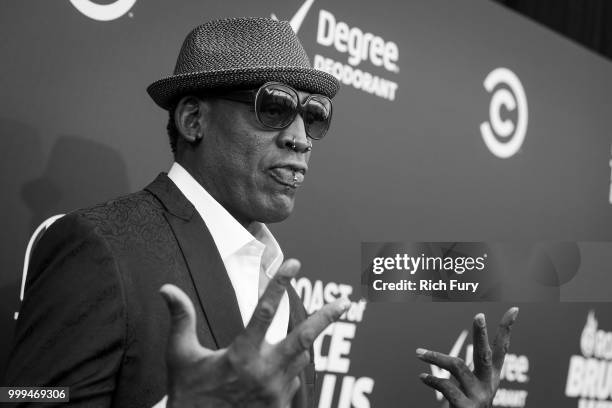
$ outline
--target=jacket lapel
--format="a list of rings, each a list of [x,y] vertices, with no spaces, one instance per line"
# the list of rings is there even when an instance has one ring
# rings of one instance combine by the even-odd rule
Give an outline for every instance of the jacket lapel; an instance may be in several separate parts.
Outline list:
[[[195,209],[165,173],[161,173],[145,190],[149,191],[160,201],[167,211],[164,215],[172,229],[183,254],[197,294],[198,300],[218,349],[227,347],[244,328],[235,293],[209,230]],[[311,346],[310,353],[311,361],[300,375],[301,385],[293,399],[292,408],[314,407],[314,389],[315,383],[314,354]],[[307,315],[301,300],[293,288],[289,286],[288,293],[290,307],[289,332],[306,319]]]
[[[165,173],[161,173],[146,189],[158,198],[167,210],[165,216],[173,231],[184,257],[197,294],[198,300],[218,348],[226,348],[244,328],[235,293],[213,239],[206,225],[193,206],[185,197]]]

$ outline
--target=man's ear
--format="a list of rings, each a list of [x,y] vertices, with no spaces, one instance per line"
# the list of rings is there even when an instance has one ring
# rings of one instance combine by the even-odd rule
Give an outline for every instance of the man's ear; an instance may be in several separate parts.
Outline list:
[[[206,103],[200,99],[194,96],[184,96],[178,103],[174,112],[174,120],[180,135],[184,140],[190,143],[195,143],[200,141],[204,135],[204,112],[207,108]]]

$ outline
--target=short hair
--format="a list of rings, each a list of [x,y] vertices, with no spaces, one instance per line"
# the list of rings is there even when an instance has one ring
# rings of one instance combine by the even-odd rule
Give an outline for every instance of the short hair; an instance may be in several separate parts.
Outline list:
[[[179,135],[179,131],[176,125],[175,118],[175,111],[177,104],[173,104],[168,110],[169,115],[167,124],[166,128],[169,139],[170,146],[173,154],[176,155],[177,147],[177,143]]]

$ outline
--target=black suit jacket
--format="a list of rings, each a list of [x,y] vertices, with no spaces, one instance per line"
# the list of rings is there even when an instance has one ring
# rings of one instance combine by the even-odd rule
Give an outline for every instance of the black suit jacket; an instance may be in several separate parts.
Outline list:
[[[227,347],[244,328],[233,288],[209,231],[197,211],[164,173],[144,190],[89,209],[76,211],[55,222],[37,245],[32,255],[24,299],[17,324],[14,343],[4,384],[20,386],[69,386],[71,406],[112,407],[151,407],[166,394],[166,370],[164,354],[169,330],[169,313],[158,290],[165,283],[173,283],[186,292],[196,307],[198,337],[203,346],[214,349]],[[301,375],[302,386],[293,401],[294,407],[311,407],[314,401],[314,367],[312,362]],[[297,294],[292,289],[288,291],[290,304],[290,329],[306,318],[306,313]]]

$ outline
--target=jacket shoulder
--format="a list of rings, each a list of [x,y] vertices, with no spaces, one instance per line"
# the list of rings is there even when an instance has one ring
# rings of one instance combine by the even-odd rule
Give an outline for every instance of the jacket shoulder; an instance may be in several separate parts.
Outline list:
[[[160,202],[149,192],[145,190],[112,199],[103,203],[71,212],[54,222],[35,245],[33,256],[41,247],[52,248],[46,254],[56,252],[67,242],[98,242],[112,256],[116,258],[135,257],[142,259],[156,259],[164,255],[159,253],[162,246],[171,245],[172,235],[169,231],[169,227],[164,215],[164,209]]]
[[[103,241],[118,264],[120,271],[130,271],[130,275],[139,274],[138,270],[146,275],[148,270],[156,269],[173,270],[179,268],[182,259],[177,243],[171,228],[165,216],[166,210],[160,201],[149,191],[145,190],[123,196],[89,208],[78,210],[68,216],[78,219],[78,223],[86,225],[97,238]]]
[[[128,223],[140,223],[162,215],[163,209],[161,205],[152,194],[143,190],[137,192],[116,198],[94,206],[77,210],[71,214],[86,220],[102,231],[115,225],[120,225]]]
[[[166,222],[163,215],[163,207],[152,194],[145,190],[113,199],[95,206],[78,210],[68,215],[89,225],[97,235],[106,240],[112,246],[120,241],[145,239],[149,236],[157,233],[159,229],[165,227]]]

